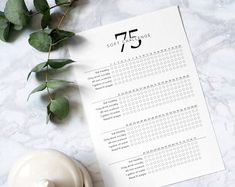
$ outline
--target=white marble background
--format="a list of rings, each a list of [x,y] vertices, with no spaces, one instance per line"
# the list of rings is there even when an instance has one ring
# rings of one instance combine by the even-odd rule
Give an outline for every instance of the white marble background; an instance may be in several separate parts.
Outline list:
[[[226,171],[201,177],[172,185],[172,187],[235,187],[235,0],[81,0],[78,6],[71,11],[71,16],[67,17],[64,27],[76,32],[113,22],[137,15],[142,14],[173,5],[179,5],[192,49],[198,71],[208,104],[218,141],[226,167]],[[16,34],[12,43],[6,43],[0,42],[0,187],[7,187],[7,175],[13,163],[22,155],[33,149],[40,148],[54,148],[62,151],[83,162],[92,175],[96,187],[104,187],[95,156],[87,125],[84,122],[80,102],[78,89],[72,87],[64,93],[70,97],[73,102],[73,110],[68,120],[61,124],[57,125],[50,124],[46,125],[45,121],[46,115],[45,104],[40,94],[33,95],[30,101],[26,102],[27,95],[32,88],[36,86],[37,82],[33,75],[29,82],[26,81],[26,75],[33,66],[46,59],[46,54],[39,53],[28,45],[27,40],[32,28],[28,28],[22,33]],[[70,56],[65,48],[52,54],[53,58]],[[70,73],[71,68],[67,68],[66,73],[62,73],[64,77],[74,80]],[[0,5],[0,10],[4,8],[5,0],[1,0]],[[37,28],[37,24],[33,24],[33,28]],[[31,4],[33,0],[26,0]]]

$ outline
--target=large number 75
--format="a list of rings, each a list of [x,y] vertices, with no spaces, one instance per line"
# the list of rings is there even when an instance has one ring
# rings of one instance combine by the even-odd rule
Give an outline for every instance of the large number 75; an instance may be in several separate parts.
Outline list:
[[[132,38],[134,38],[138,36],[134,36],[133,33],[138,31],[138,29],[132,29],[134,30],[129,30],[128,34],[129,32],[129,36],[130,40]],[[123,35],[124,39],[125,40],[126,40],[127,34],[127,32],[123,32],[119,33],[115,34],[116,41],[118,37]],[[142,43],[141,39],[135,41],[139,43],[138,44],[134,46],[135,45],[131,45],[131,48],[138,48],[141,44]],[[121,52],[125,51],[124,50],[125,42],[123,42],[122,45]]]

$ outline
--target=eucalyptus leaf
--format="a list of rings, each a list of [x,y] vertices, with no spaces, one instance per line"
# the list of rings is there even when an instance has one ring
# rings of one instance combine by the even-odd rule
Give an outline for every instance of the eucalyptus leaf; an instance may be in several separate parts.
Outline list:
[[[30,35],[29,41],[28,39],[30,45],[36,49],[43,52],[48,52],[52,43],[52,41],[51,37],[47,32],[43,31],[39,31],[35,32],[31,34]]]
[[[46,0],[34,0],[33,2],[35,7],[37,11],[44,14],[44,13],[48,11],[50,7],[49,6]]]
[[[15,25],[14,24],[13,29],[18,31],[23,29],[23,26],[19,25]]]
[[[44,13],[41,20],[41,25],[42,29],[45,29],[49,24],[51,19],[50,12],[51,11],[48,11],[44,12]]]
[[[7,26],[9,22],[5,16],[3,12],[0,11],[0,29],[3,29]]]
[[[30,13],[27,8],[24,0],[8,0],[5,7],[4,12],[5,15],[8,20],[12,23],[16,25],[24,26],[28,24],[30,19]]]
[[[72,37],[76,34],[75,33],[68,31],[57,29],[53,29],[50,34],[50,35],[52,39],[53,45],[57,45],[59,43]]]
[[[46,68],[47,62],[43,62],[39,64],[34,67],[29,73],[27,77],[27,81],[28,80],[32,72],[36,72],[34,73],[40,72],[45,66]]]
[[[0,12],[0,38],[2,41],[6,41],[8,38],[10,30],[10,23],[6,18],[3,13],[4,12]]]
[[[43,83],[34,89],[33,89],[29,95],[27,100],[29,100],[30,96],[35,93],[38,92],[43,91],[47,86],[46,82],[43,82]]]
[[[67,85],[73,83],[68,81],[62,80],[50,79],[52,80],[48,80],[47,83],[47,87],[53,89],[55,89],[66,86]]]
[[[49,105],[49,112],[53,114],[56,117],[61,120],[62,120],[67,117],[67,116],[69,112],[69,107],[70,109],[69,101],[64,97],[59,97],[61,98],[57,98],[51,101]]]
[[[58,69],[63,67],[68,64],[75,62],[74,61],[70,59],[50,59],[48,60],[48,64],[51,68],[56,69]]]

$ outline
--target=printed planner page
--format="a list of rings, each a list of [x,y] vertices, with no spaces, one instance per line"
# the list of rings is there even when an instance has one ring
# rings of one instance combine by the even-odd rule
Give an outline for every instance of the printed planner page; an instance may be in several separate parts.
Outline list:
[[[225,169],[224,167],[203,94],[183,25],[178,7],[171,7],[159,11],[129,19],[109,25],[82,32],[77,34],[78,44],[73,46],[70,50],[72,59],[78,62],[75,72],[77,82],[79,86],[84,110],[93,140],[105,184],[108,187],[153,187],[162,186]]]

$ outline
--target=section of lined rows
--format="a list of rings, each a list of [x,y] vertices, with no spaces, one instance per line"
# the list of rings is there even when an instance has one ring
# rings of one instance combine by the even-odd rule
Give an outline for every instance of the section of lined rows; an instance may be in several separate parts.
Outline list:
[[[170,71],[181,68],[186,66],[183,53],[182,47],[183,46],[180,45],[176,46],[145,54],[131,58],[132,59],[127,59],[116,62],[110,65],[110,67],[112,78],[114,85],[116,85],[136,80],[146,77]]]
[[[144,156],[144,160],[148,174],[149,174],[165,170],[182,165],[188,163],[196,161],[201,159],[200,151],[199,149],[198,142],[195,137],[191,139],[185,140],[181,142],[165,147],[160,148],[152,151],[148,153]]]
[[[142,120],[130,123],[126,125],[126,132],[130,145],[132,146],[140,144],[169,136],[170,136],[183,132],[198,128],[202,126],[202,124],[198,110],[197,106],[195,104],[194,106],[188,107],[167,113],[166,113],[149,118]]]
[[[126,115],[142,111],[162,105],[171,103],[191,97],[194,95],[189,75],[179,77],[169,80],[150,85],[119,94],[118,97],[121,110],[123,115]]]
[[[187,107],[161,114],[126,124],[124,127],[102,133],[104,141],[107,145],[110,151],[117,151],[125,149],[130,147],[135,146],[153,141],[163,138],[176,135],[177,134],[186,132],[197,129],[203,126],[198,109],[197,105],[193,105]]]
[[[126,177],[131,180],[148,175],[161,172],[165,170],[169,170],[188,164],[189,168],[191,164],[195,164],[202,159],[201,151],[199,145],[199,140],[207,137],[202,137],[198,138],[195,137],[183,140],[153,149],[143,152],[143,154],[134,156],[132,158],[128,158],[123,160],[119,160],[115,162],[109,164],[110,166],[117,165],[121,170]]]

